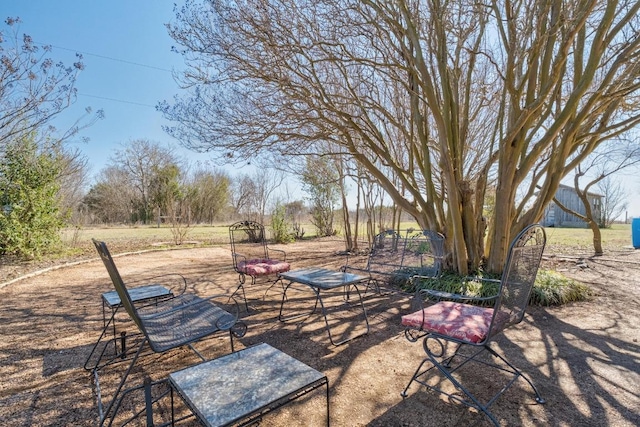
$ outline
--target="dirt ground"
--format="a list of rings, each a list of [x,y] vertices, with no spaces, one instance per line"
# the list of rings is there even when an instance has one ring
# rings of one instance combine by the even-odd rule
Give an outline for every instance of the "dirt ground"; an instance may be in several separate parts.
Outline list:
[[[555,307],[530,307],[524,321],[501,336],[493,347],[528,374],[548,403],[538,405],[526,383],[521,379],[491,407],[502,426],[639,426],[640,418],[640,252],[627,248],[596,259],[560,255],[548,247],[542,264],[590,285],[596,294],[591,301]],[[95,389],[91,374],[82,367],[103,325],[100,295],[112,289],[102,262],[96,259],[8,282],[0,275],[0,355],[0,425],[6,427],[29,426],[92,426],[98,423]],[[409,297],[401,294],[373,295],[364,299],[371,331],[339,347],[331,344],[319,312],[291,323],[278,321],[282,289],[262,284],[247,287],[251,311],[241,313],[249,332],[235,342],[236,350],[264,342],[285,352],[327,375],[330,387],[330,419],[333,426],[423,426],[490,425],[486,418],[413,383],[405,400],[400,395],[424,355],[421,342],[411,343],[404,336],[399,317],[410,310]],[[114,258],[124,279],[138,280],[165,273],[181,273],[188,279],[189,291],[205,296],[234,291],[238,279],[231,268],[229,250],[223,246],[130,254]],[[316,391],[265,416],[260,423],[265,426],[325,426],[325,399],[323,391]],[[337,269],[345,260],[336,254],[342,244],[333,240],[290,244],[284,248],[293,268],[319,266]],[[187,349],[143,357],[129,380],[138,385],[146,374],[156,379],[200,361]],[[341,305],[329,316],[337,338],[363,332],[364,325],[356,307],[346,308],[341,299],[326,300]],[[473,368],[462,373],[467,384],[474,384],[481,396],[499,380],[502,374]],[[230,352],[228,336],[219,335],[197,346],[208,359]],[[100,378],[104,400],[115,389],[123,363],[105,369]],[[308,290],[296,288],[290,297],[291,305],[313,301]],[[169,420],[170,403],[164,401],[155,412],[156,422]],[[132,325],[122,318],[117,326],[132,332]],[[176,399],[176,413],[186,413],[184,405]],[[301,309],[288,304],[287,309]]]

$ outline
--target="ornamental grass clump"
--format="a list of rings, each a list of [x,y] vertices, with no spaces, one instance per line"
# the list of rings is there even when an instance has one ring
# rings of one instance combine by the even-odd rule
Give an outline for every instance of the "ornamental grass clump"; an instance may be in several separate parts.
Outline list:
[[[589,299],[593,294],[592,290],[586,285],[564,276],[557,272],[548,270],[539,270],[530,300],[531,304],[543,306],[561,305],[571,302],[584,301]]]
[[[568,278],[557,272],[540,269],[537,275],[530,299],[530,304],[544,306],[560,305],[572,302],[589,300],[593,293],[589,287],[572,279]],[[456,293],[479,298],[492,296],[497,294],[500,282],[499,278],[488,275],[481,276],[482,280],[470,277],[462,277],[454,273],[447,272],[437,279],[424,279],[415,281],[414,285],[416,289],[430,289],[452,293]],[[490,305],[494,302],[490,301],[484,303]]]

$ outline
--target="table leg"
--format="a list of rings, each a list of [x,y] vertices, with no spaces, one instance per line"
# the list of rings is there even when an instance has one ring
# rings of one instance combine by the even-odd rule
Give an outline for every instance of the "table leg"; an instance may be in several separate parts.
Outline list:
[[[343,344],[355,338],[368,334],[369,330],[369,325],[368,320],[361,293],[358,288],[356,284],[352,284],[354,285],[349,285],[354,287],[358,295],[363,314],[366,327],[365,331],[361,333],[337,342],[334,341],[331,331],[327,316],[327,311],[321,298],[319,288],[317,291],[317,297],[320,302],[329,338],[331,343],[335,346]]]
[[[291,285],[296,282],[289,282],[284,288],[282,300],[278,318],[280,322],[285,322],[306,316],[307,317],[314,313],[317,308],[318,303],[319,299],[319,292],[312,287],[308,287],[313,290],[316,295],[316,298],[314,306],[310,313],[305,313],[283,317],[283,309],[285,302],[287,298],[287,291]]]

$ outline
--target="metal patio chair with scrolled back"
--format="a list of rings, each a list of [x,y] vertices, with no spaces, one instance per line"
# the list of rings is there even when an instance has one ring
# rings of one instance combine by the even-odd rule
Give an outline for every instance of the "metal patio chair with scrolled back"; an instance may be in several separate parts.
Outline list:
[[[435,280],[441,276],[442,272],[445,255],[445,240],[442,234],[433,230],[425,230],[427,229],[414,232],[407,231],[407,240],[404,251],[403,268],[403,277],[413,276],[418,275],[424,279]],[[405,291],[414,292],[415,290],[412,286],[414,280],[410,279],[404,285]]]
[[[187,346],[201,359],[205,361],[205,357],[191,345],[219,333],[228,333],[232,352],[234,351],[233,338],[245,336],[247,326],[239,320],[239,309],[235,300],[227,295],[217,295],[206,297],[201,297],[194,294],[185,292],[146,304],[137,304],[132,297],[115,264],[105,242],[92,240],[105,266],[121,302],[118,306],[124,308],[139,330],[141,335],[137,348],[132,348],[130,352],[122,351],[121,360],[130,362],[121,379],[108,406],[103,410],[99,376],[101,370],[118,362],[118,358],[112,358],[108,363],[96,363],[92,371],[96,387],[100,425],[111,425],[118,412],[123,397],[131,391],[138,390],[141,386],[137,386],[123,390],[127,379],[146,346],[153,352],[161,354],[180,347]]]
[[[416,382],[445,395],[458,402],[482,412],[498,427],[498,421],[488,408],[521,376],[533,389],[538,403],[545,402],[531,380],[518,369],[489,346],[495,337],[506,329],[522,321],[534,284],[546,242],[545,230],[542,226],[535,224],[529,226],[519,233],[510,246],[497,294],[489,297],[478,298],[464,294],[455,294],[429,289],[417,290],[414,299],[414,312],[402,317],[406,338],[414,342],[423,337],[423,347],[427,355],[420,364],[401,395],[405,398],[411,384]],[[469,377],[458,371],[470,362],[477,362],[510,374],[510,378],[498,392],[483,404],[477,397],[478,392],[470,390]],[[454,386],[456,391],[449,392],[429,374],[440,374]],[[479,358],[486,351],[494,358],[491,362]],[[451,353],[448,343],[455,347]],[[469,355],[463,349],[473,350]],[[486,384],[478,386],[484,388]]]
[[[416,275],[427,277],[436,278],[440,276],[442,269],[444,254],[444,237],[439,233],[429,230],[419,230],[409,229],[403,232],[392,230],[385,230],[375,236],[367,256],[366,265],[360,267],[349,263],[349,258],[341,269],[346,272],[363,273],[369,277],[365,294],[371,287],[377,294],[381,293],[382,285],[387,283],[392,288],[407,291],[407,286],[412,283],[411,278]]]
[[[234,294],[241,290],[247,312],[249,308],[244,287],[248,276],[254,286],[259,278],[263,278],[272,285],[280,281],[278,274],[289,271],[291,266],[286,260],[286,251],[270,248],[267,243],[264,226],[257,222],[247,220],[233,223],[229,228],[230,242],[233,266],[234,270],[238,273],[238,285]]]

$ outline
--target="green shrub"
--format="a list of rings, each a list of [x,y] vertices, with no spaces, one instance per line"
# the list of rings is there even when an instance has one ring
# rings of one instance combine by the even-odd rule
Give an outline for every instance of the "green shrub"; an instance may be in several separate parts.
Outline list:
[[[277,204],[271,216],[272,240],[273,238],[274,243],[289,243],[295,240],[293,236],[288,229],[290,228],[286,217],[286,211],[284,206]]]
[[[59,233],[65,222],[65,216],[61,213],[58,202],[58,193],[60,186],[58,178],[62,168],[62,164],[59,153],[53,148],[40,148],[32,137],[8,143],[0,166],[0,254],[11,254],[26,258],[37,258],[60,247]]]

